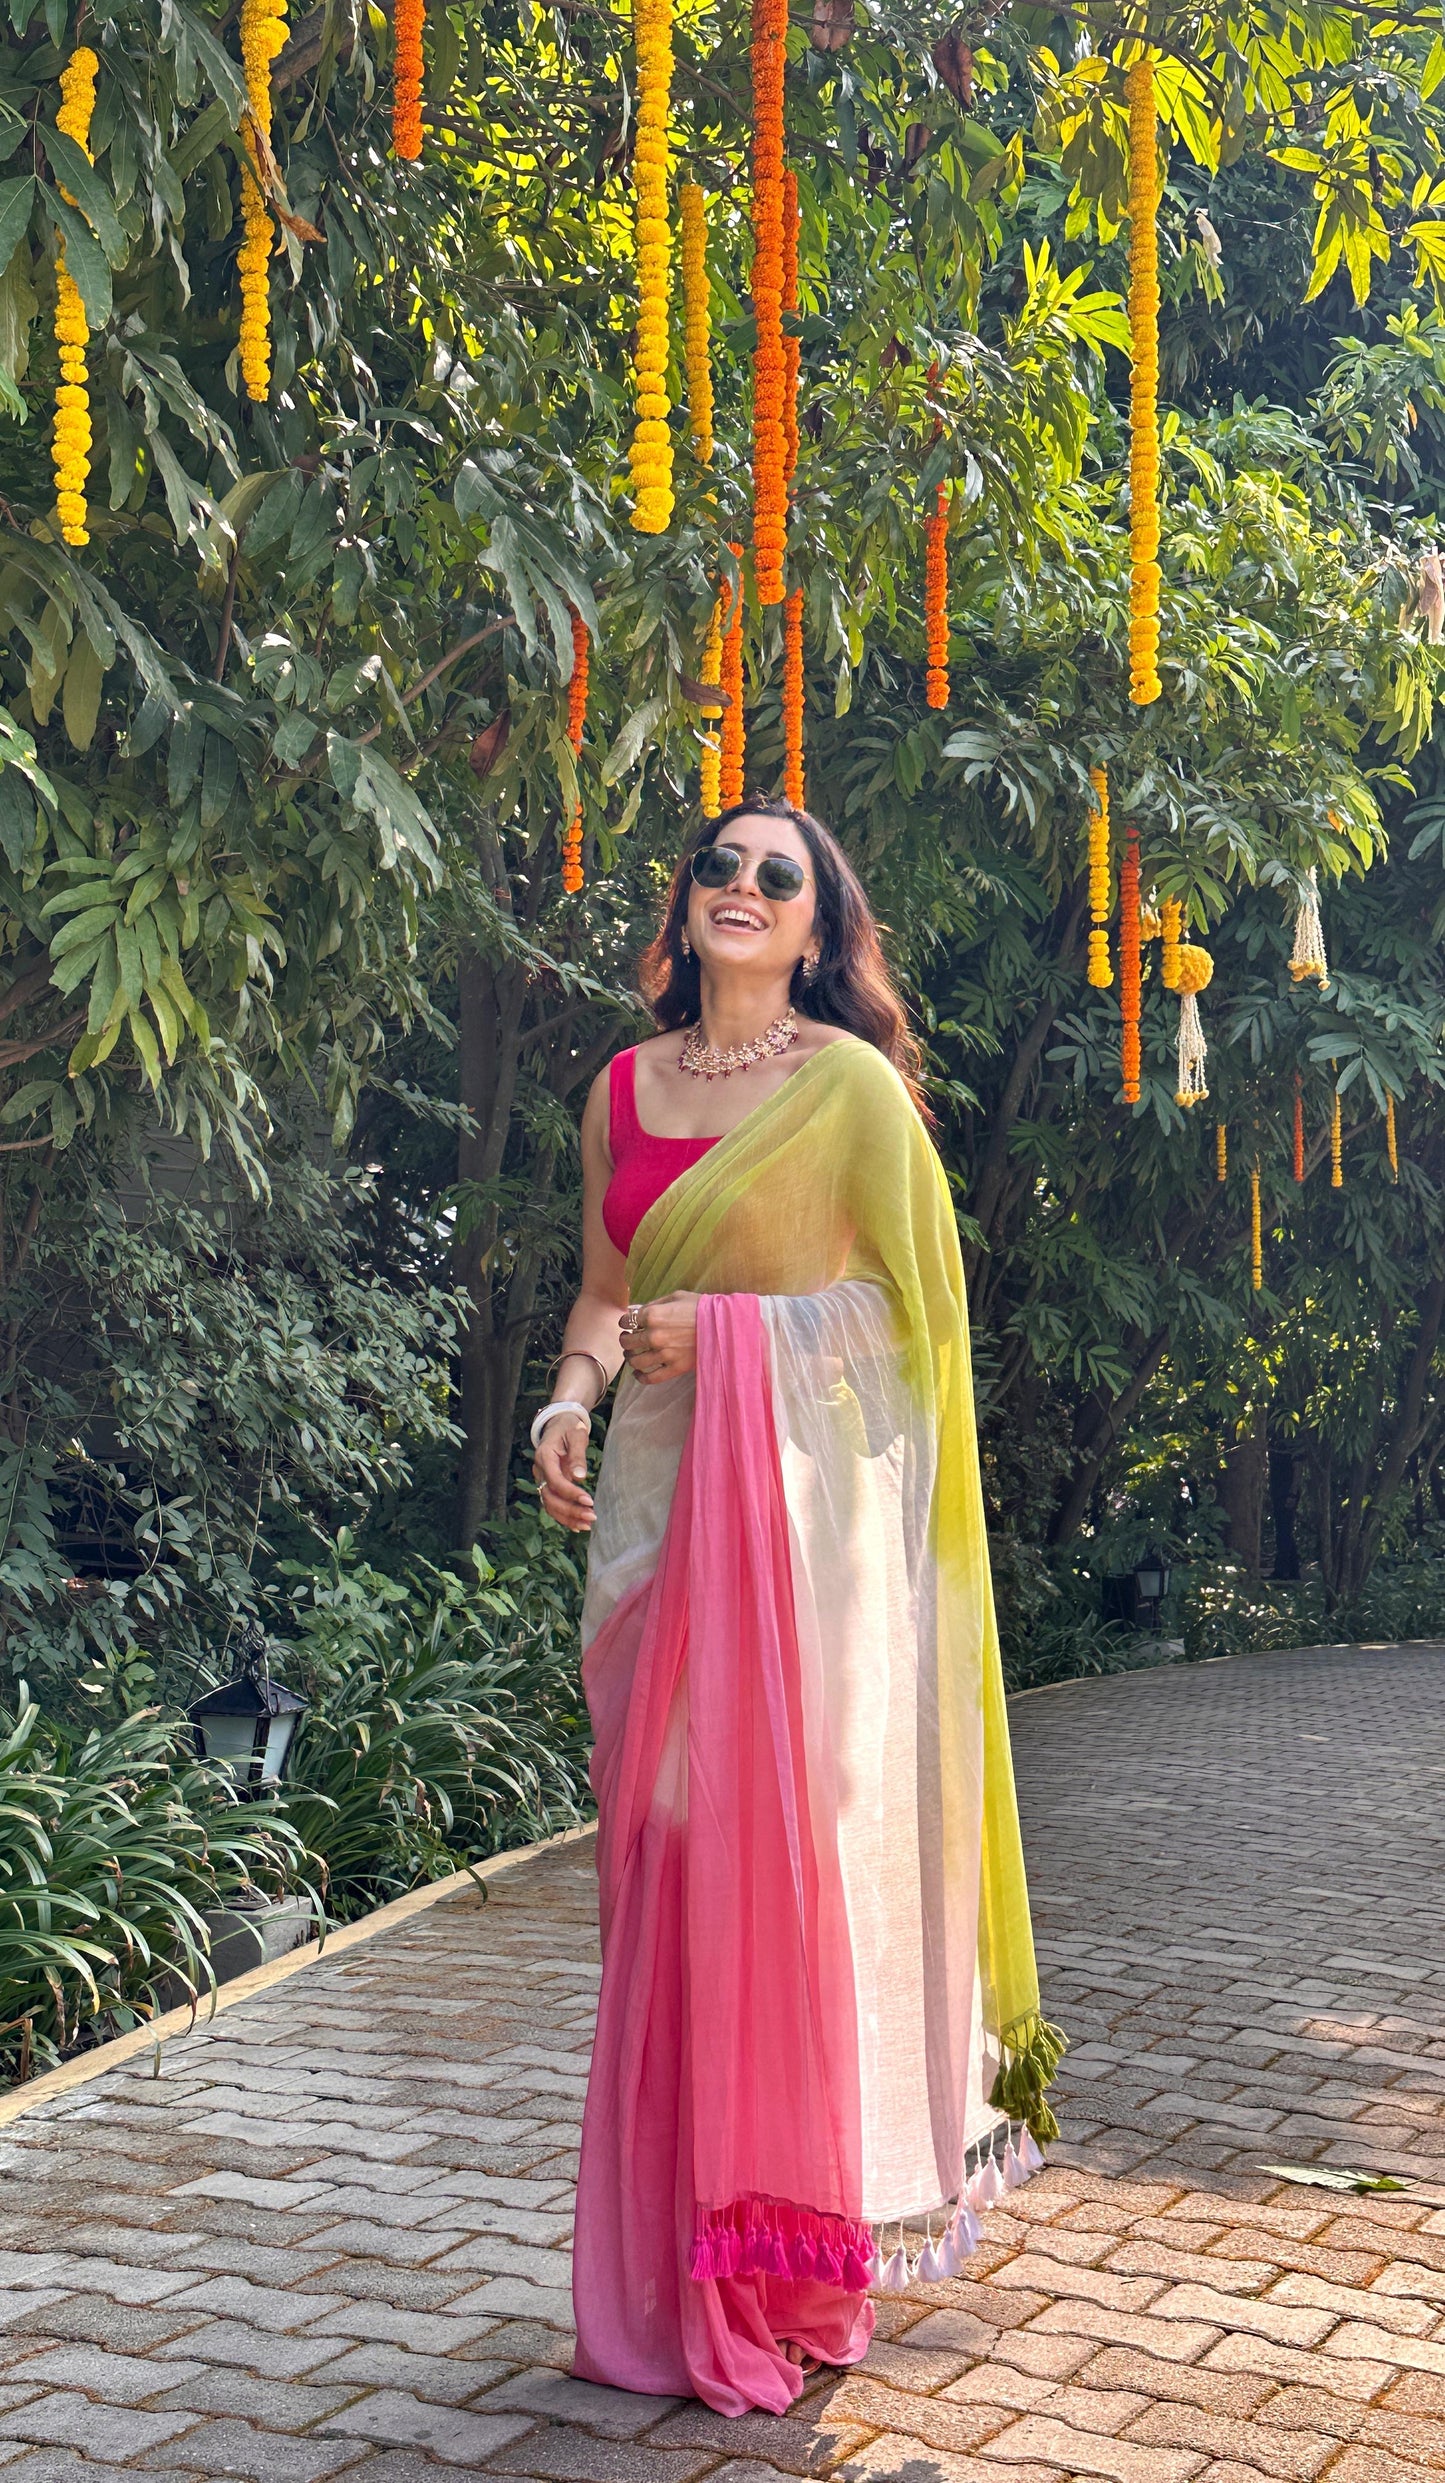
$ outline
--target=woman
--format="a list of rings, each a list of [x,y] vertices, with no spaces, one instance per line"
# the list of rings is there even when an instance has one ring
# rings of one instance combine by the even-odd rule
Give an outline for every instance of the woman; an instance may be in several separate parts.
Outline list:
[[[566,1527],[591,1532],[583,1678],[594,1728],[604,1971],[582,2146],[574,2272],[579,2375],[647,2393],[694,2393],[724,2413],[788,2407],[812,2363],[861,2360],[871,2333],[876,2227],[943,2209],[945,2232],[918,2272],[952,2273],[976,2230],[968,2197],[989,2196],[1005,2112],[1052,2132],[1044,2094],[1061,2042],[1040,2018],[988,1573],[956,1225],[944,1176],[920,1117],[913,1047],[862,890],[832,836],[806,813],[761,801],[712,822],[679,868],[642,977],[660,1031],[599,1077],[584,1113],[584,1279],[564,1337],[556,1398],[533,1427],[543,1508]],[[585,1484],[590,1411],[626,1359],[593,1503]],[[908,2281],[900,2249],[883,2281]]]

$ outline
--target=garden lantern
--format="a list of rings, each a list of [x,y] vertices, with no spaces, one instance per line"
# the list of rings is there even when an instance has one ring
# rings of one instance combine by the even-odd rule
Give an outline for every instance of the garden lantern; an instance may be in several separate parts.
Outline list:
[[[215,1760],[228,1767],[242,1795],[250,1797],[275,1790],[284,1776],[299,1718],[310,1703],[271,1676],[266,1637],[253,1623],[242,1635],[240,1668],[233,1678],[194,1702],[186,1711],[194,1730],[197,1758]]]
[[[1143,1554],[1134,1572],[1136,1605],[1149,1607],[1150,1626],[1157,1627],[1159,1608],[1170,1589],[1172,1572],[1170,1565],[1163,1555],[1151,1549]]]

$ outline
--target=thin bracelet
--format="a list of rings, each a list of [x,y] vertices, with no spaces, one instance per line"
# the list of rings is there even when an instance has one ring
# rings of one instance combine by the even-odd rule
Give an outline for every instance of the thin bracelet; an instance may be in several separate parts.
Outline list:
[[[592,1410],[579,1400],[563,1399],[554,1401],[543,1407],[533,1421],[530,1433],[530,1441],[534,1454],[539,1447],[541,1435],[550,1421],[561,1413],[576,1414],[586,1421],[590,1430]]]
[[[605,1396],[611,1384],[611,1379],[601,1358],[586,1348],[564,1348],[549,1366],[547,1375],[550,1382],[563,1361],[573,1356],[589,1359],[598,1373],[601,1386],[601,1396]]]

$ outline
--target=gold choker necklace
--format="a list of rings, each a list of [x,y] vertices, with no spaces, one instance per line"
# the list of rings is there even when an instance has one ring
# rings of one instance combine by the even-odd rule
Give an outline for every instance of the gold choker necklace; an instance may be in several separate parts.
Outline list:
[[[772,1022],[758,1038],[742,1045],[730,1047],[712,1047],[705,1042],[700,1024],[688,1030],[678,1057],[679,1070],[710,1080],[729,1077],[736,1071],[746,1071],[755,1063],[781,1054],[798,1041],[798,1026],[795,1011],[790,1006],[784,1015]]]

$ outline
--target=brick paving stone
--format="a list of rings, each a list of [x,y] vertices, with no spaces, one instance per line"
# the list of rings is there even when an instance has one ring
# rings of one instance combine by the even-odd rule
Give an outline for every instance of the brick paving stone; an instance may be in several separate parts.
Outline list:
[[[158,2368],[173,2368],[176,2360],[228,2365],[271,2378],[299,2380],[344,2350],[342,2339],[313,2333],[290,2335],[247,2325],[240,2321],[213,2320],[189,2329],[183,2337],[154,2349]]]
[[[356,2442],[293,2438],[235,2419],[198,2422],[181,2437],[137,2461],[149,2469],[168,2471],[175,2466],[197,2470],[208,2478],[237,2477],[244,2483],[326,2483],[328,2478],[355,2463],[360,2455]]]
[[[1072,2473],[1107,2477],[1111,2483],[1188,2483],[1207,2461],[1200,2452],[1174,2447],[1153,2447],[1120,2440],[1103,2433],[1078,2430],[1048,2416],[1030,2414],[1021,2418],[987,2445],[983,2455],[990,2459],[1034,2461]]]
[[[450,2464],[472,2466],[534,2426],[531,2416],[507,2413],[488,2414],[437,2404],[398,2389],[380,2389],[362,2397],[325,2421],[323,2432],[366,2441],[423,2449]]]
[[[65,2343],[34,2354],[26,2361],[9,2366],[7,2377],[15,2385],[28,2383],[34,2388],[80,2390],[111,2406],[141,2405],[180,2379],[197,2376],[203,2366],[197,2362],[164,2364],[149,2356],[111,2352],[87,2343]]]
[[[84,2394],[54,2390],[0,2415],[0,2438],[86,2450],[99,2441],[111,2456],[128,2459],[153,2448],[189,2427],[189,2418],[108,2405],[102,2411]]]
[[[634,2440],[680,2404],[680,2399],[640,2395],[593,2385],[552,2369],[522,2371],[476,2400],[476,2411],[502,2410],[526,2412],[558,2422],[572,2422],[615,2440]]]
[[[657,2448],[648,2442],[617,2442],[569,2428],[546,2426],[488,2459],[484,2472],[544,2478],[549,2483],[692,2483],[694,2478],[717,2471],[713,2454]]]

